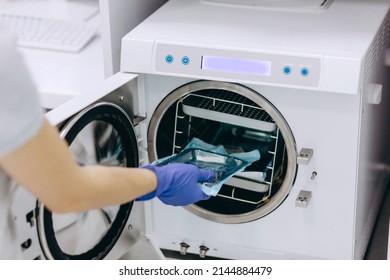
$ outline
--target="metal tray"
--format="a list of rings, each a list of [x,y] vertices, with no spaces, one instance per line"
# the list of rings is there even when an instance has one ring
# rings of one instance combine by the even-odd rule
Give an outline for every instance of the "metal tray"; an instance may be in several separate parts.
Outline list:
[[[235,101],[225,100],[217,98],[195,95],[197,94],[190,94],[183,99],[183,112],[188,115],[201,118],[237,125],[267,132],[272,132],[276,130],[276,125],[272,119],[262,108],[248,104],[239,103]]]

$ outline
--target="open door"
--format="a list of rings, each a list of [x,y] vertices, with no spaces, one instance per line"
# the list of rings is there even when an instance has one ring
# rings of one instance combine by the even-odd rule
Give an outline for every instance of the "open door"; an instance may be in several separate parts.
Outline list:
[[[142,223],[144,220],[143,211],[137,210],[132,214],[134,202],[77,213],[63,214],[56,214],[51,212],[39,201],[20,188],[13,205],[18,230],[24,231],[21,235],[26,239],[20,241],[23,254],[27,259],[117,259],[127,257],[138,259],[160,259],[164,256],[145,235]],[[112,95],[114,90],[137,79],[137,75],[123,74],[117,74],[102,83],[89,92],[74,98],[49,112],[46,116],[51,123],[59,128],[60,136],[67,141],[69,147],[79,165],[96,165],[130,167],[138,167],[139,163],[137,137],[134,126],[132,113],[114,102],[107,101],[106,97]],[[142,203],[137,203],[137,208],[143,208]],[[144,248],[140,252],[139,247]]]

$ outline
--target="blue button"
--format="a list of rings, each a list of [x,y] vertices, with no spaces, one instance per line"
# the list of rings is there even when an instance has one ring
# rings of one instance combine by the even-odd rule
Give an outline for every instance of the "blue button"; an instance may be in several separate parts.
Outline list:
[[[303,67],[300,72],[302,76],[308,76],[309,74],[309,69],[305,67]]]
[[[171,63],[174,61],[174,57],[171,55],[166,55],[165,60],[166,62],[170,64]]]
[[[289,75],[292,71],[291,67],[290,66],[286,66],[283,68],[283,72],[285,75]]]
[[[190,61],[189,57],[185,56],[184,56],[181,61],[183,61],[181,62],[185,65],[187,65],[191,62]]]

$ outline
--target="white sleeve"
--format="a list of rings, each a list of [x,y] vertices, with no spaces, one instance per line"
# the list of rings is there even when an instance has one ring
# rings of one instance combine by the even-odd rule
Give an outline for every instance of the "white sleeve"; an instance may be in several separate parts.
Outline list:
[[[42,125],[44,117],[38,94],[25,65],[21,55],[16,48],[13,39],[5,30],[0,27],[0,156],[6,155],[21,146],[33,137],[38,131]]]

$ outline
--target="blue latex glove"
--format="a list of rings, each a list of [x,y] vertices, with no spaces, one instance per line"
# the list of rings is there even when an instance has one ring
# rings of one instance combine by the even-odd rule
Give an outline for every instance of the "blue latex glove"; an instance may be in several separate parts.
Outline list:
[[[173,163],[161,167],[152,165],[143,166],[142,168],[145,168],[151,170],[156,174],[158,182],[157,185],[156,190],[139,198],[135,199],[138,201],[142,201],[151,199],[157,197],[165,204],[176,206],[185,206],[199,201],[208,199],[210,197],[203,192],[197,183],[205,182],[216,176],[214,172],[210,170],[200,169],[196,165],[181,163]]]

